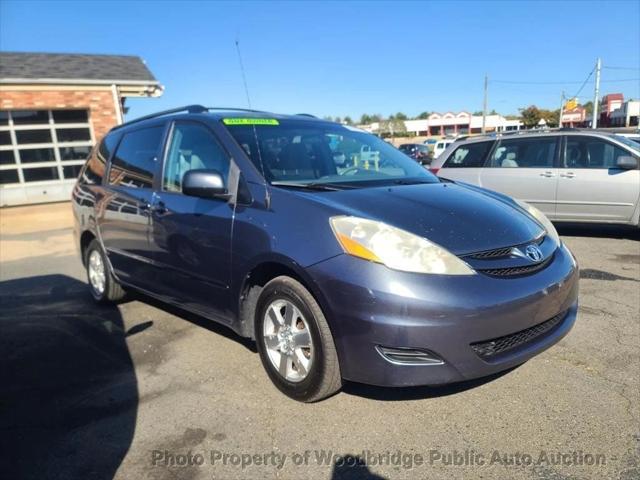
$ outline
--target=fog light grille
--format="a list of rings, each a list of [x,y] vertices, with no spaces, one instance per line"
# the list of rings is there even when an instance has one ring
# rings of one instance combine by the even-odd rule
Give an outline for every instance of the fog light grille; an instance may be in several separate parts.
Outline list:
[[[406,365],[439,365],[444,364],[444,361],[434,353],[424,349],[399,348],[391,347],[377,346],[376,349],[386,360],[392,363]]]
[[[526,345],[546,334],[559,324],[565,316],[567,312],[565,311],[555,316],[548,320],[521,331],[512,334],[486,341],[474,343],[470,345],[477,355],[486,360],[490,360],[501,354]]]

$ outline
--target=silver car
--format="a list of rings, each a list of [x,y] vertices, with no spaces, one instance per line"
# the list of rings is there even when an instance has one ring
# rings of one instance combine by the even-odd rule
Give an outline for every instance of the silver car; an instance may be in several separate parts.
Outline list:
[[[507,134],[495,137],[483,136],[452,144],[439,158],[433,161],[430,169],[440,177],[470,183],[503,193],[533,205],[542,211],[553,221],[585,222],[626,224],[640,226],[640,172],[639,168],[640,145],[624,137],[609,133],[585,130],[551,130],[513,134]]]

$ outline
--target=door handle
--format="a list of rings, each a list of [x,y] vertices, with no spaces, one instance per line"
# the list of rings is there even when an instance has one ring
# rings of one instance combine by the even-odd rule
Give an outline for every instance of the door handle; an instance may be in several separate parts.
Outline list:
[[[556,175],[552,172],[550,171],[546,171],[542,173],[540,173],[540,176],[548,178],[551,178],[555,176]]]
[[[560,174],[560,177],[567,178],[573,178],[575,177],[575,173],[573,172],[566,172],[568,173]]]

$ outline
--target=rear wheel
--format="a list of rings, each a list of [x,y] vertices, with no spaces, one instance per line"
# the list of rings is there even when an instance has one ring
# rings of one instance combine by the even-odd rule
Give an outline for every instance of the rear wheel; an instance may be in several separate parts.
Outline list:
[[[287,276],[280,276],[266,284],[258,300],[255,315],[255,333],[259,352],[263,365],[274,384],[284,393],[294,399],[305,402],[318,401],[331,395],[340,389],[342,384],[338,359],[332,335],[322,311],[311,293],[299,282]]]
[[[122,287],[113,276],[109,268],[103,251],[98,241],[93,239],[85,251],[85,264],[89,286],[93,297],[99,303],[112,303],[120,301],[125,297],[126,293]]]

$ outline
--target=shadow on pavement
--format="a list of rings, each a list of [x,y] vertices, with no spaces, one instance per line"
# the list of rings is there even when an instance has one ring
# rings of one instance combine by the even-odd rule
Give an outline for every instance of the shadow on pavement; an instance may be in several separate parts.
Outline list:
[[[457,394],[480,386],[495,380],[517,369],[520,365],[510,369],[477,379],[452,384],[437,386],[393,387],[382,387],[351,382],[346,382],[343,387],[342,391],[347,394],[354,395],[375,400],[390,401],[398,401],[417,400],[441,397]]]
[[[343,456],[334,464],[332,473],[331,480],[349,480],[353,479],[380,480],[386,480],[387,477],[380,476],[370,471],[364,459],[356,455],[348,454]]]
[[[84,283],[64,275],[47,275],[0,282],[0,350],[3,364],[0,370],[0,459],[3,478],[16,478],[112,479],[130,446],[134,432],[138,402],[137,384],[133,366],[125,338],[151,325],[137,325],[126,333],[117,307],[99,307],[93,302]]]
[[[598,224],[563,223],[553,223],[560,235],[567,236],[606,238],[640,240],[640,228],[631,226],[616,225]]]

